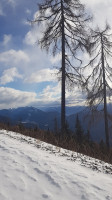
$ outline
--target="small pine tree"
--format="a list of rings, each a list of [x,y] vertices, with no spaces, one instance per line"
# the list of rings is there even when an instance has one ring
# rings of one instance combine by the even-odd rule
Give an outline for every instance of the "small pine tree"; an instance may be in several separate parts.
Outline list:
[[[57,134],[58,132],[58,122],[56,117],[55,116],[54,123],[54,133]]]
[[[88,129],[87,132],[85,136],[86,141],[89,142],[90,142],[90,136],[91,138],[90,133],[90,131]]]
[[[84,131],[83,131],[79,118],[77,113],[76,121],[75,130],[75,132],[76,138],[78,142],[78,143],[82,143],[83,139],[83,135]]]
[[[99,144],[100,145],[100,149],[102,153],[105,153],[106,151],[106,146],[103,140],[104,139],[102,139]]]

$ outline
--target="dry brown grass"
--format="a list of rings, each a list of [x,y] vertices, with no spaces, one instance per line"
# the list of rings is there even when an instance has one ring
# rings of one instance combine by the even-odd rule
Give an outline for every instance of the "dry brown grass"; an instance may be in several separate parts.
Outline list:
[[[62,136],[61,132],[55,135],[54,133],[48,130],[47,131],[38,129],[38,128],[30,129],[26,128],[21,124],[13,126],[9,125],[11,124],[6,124],[0,123],[0,129],[3,129],[20,133],[26,136],[29,136],[43,141],[57,146],[57,147],[61,147],[65,149],[71,150],[77,152],[93,157],[109,163],[112,164],[112,148],[111,148],[108,150],[103,142],[101,142],[101,144],[96,143],[91,141],[85,140],[81,143],[78,142],[77,139],[69,134],[63,134]]]

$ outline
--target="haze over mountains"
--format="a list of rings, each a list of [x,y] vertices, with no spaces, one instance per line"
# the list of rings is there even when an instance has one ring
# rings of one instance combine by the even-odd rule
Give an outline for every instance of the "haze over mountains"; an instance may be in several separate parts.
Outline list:
[[[54,130],[55,128],[55,121],[57,121],[58,127],[60,130],[60,107],[40,108],[40,109],[32,107],[19,107],[21,108],[11,109],[6,109],[0,110],[0,121],[3,122],[11,122],[9,123],[14,124],[23,123],[25,126],[30,127],[35,127],[37,126],[42,129],[47,129]],[[78,113],[79,119],[80,121],[85,133],[87,133],[88,129],[90,131],[91,137],[94,141],[100,142],[102,138],[104,140],[105,140],[104,123],[103,115],[103,111],[102,111],[99,113],[94,113],[94,117],[88,108],[83,106],[76,106],[72,107],[66,107],[66,117],[69,128],[70,129],[75,132],[76,117]],[[112,144],[112,132],[111,134],[112,127],[112,123],[110,122],[109,121],[109,126],[111,142]],[[108,106],[109,113],[112,114],[112,107],[110,103]]]

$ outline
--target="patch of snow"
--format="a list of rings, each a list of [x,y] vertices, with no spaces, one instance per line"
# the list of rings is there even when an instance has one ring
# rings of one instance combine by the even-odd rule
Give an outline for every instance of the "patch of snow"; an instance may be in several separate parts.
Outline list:
[[[17,133],[1,130],[0,133],[0,200],[42,200],[46,199],[51,200],[88,200],[112,200],[112,166],[99,160],[88,157],[81,154],[63,149],[46,143]]]

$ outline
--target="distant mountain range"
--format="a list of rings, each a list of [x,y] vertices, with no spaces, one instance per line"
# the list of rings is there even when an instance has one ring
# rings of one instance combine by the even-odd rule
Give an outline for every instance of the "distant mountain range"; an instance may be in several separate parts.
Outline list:
[[[67,116],[78,113],[79,112],[86,108],[85,106],[76,106],[68,107],[67,105],[66,110],[66,116]],[[50,108],[46,107],[42,107],[38,109],[45,111],[46,112],[51,112],[55,111],[61,113],[61,107],[48,107]]]
[[[32,107],[19,107],[21,108],[11,109],[6,109],[0,110],[0,117],[2,120],[2,117],[7,117],[7,121],[8,121],[12,124],[22,123],[27,126],[37,126],[42,129],[47,129],[49,127],[51,129],[53,129],[54,124],[54,120],[56,117],[59,121],[60,119],[60,113],[56,112],[57,111],[46,112],[36,108]]]
[[[60,111],[61,111],[60,107],[41,108],[27,107],[19,107],[21,108],[11,109],[6,109],[0,110],[0,121],[4,122],[8,122],[8,120],[11,124],[15,124],[22,123],[27,127],[35,127],[37,126],[42,129],[47,129],[54,130],[55,124],[55,123],[57,120],[58,128],[60,128]],[[66,118],[69,125],[69,128],[73,131],[75,131],[75,127],[76,119],[77,114],[78,114],[80,121],[85,132],[90,131],[91,137],[94,141],[98,141],[98,143],[101,139],[105,140],[104,122],[103,115],[103,111],[102,111],[99,113],[94,113],[94,118],[93,116],[89,109],[89,108],[82,106],[75,106],[73,107],[66,107]],[[111,140],[111,144],[112,142],[112,125],[110,121],[109,124],[110,134]],[[108,106],[109,113],[112,114],[112,106],[110,103]]]

